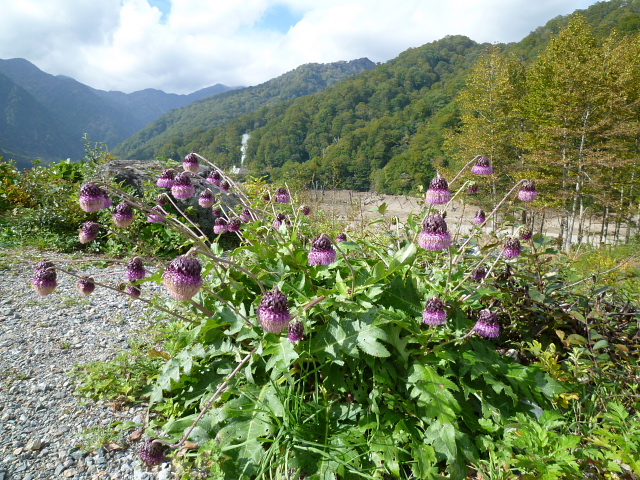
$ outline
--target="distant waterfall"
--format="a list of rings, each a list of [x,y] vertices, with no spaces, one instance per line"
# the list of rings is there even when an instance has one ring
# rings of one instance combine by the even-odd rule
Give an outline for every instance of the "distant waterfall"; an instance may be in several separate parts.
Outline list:
[[[251,137],[251,135],[247,133],[246,133],[242,135],[241,144],[241,157],[240,168],[243,168],[246,157],[247,145],[248,141]]]

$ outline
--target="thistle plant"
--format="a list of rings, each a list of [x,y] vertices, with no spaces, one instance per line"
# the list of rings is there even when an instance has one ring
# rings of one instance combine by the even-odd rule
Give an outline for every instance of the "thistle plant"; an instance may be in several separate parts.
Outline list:
[[[514,289],[504,288],[495,275],[507,265],[522,279],[530,247],[513,237],[503,244],[477,227],[458,237],[449,231],[445,213],[452,196],[447,180],[437,175],[427,192],[427,207],[383,234],[373,228],[361,237],[327,230],[313,220],[316,213],[298,206],[296,192],[280,187],[273,195],[246,191],[216,165],[192,151],[201,166],[174,176],[170,187],[166,169],[156,183],[171,202],[165,206],[148,205],[111,184],[94,182],[79,195],[90,213],[105,204],[103,192],[120,199],[160,228],[177,233],[187,252],[166,263],[150,259],[157,271],[148,276],[139,255],[126,264],[127,294],[180,318],[181,335],[188,339],[158,373],[149,396],[150,431],[155,436],[143,445],[139,455],[150,465],[185,445],[214,446],[224,459],[218,465],[227,479],[296,478],[434,478],[440,474],[463,480],[468,467],[487,455],[494,437],[498,439],[514,415],[531,413],[531,403],[543,409],[554,409],[554,397],[564,388],[535,364],[522,365],[499,352],[521,333],[508,311]],[[197,204],[213,222],[209,232],[175,206],[195,195],[202,183],[220,198],[216,206]],[[55,289],[57,267],[44,263],[36,269],[32,285],[39,295],[48,295]],[[161,283],[167,292],[164,298],[149,300],[145,282]],[[489,176],[491,164],[479,157],[472,172]],[[239,204],[227,204],[223,192],[230,191]],[[206,177],[200,174],[206,164],[213,169]],[[434,212],[429,205],[442,205],[445,212]],[[222,247],[233,237],[233,247]]]

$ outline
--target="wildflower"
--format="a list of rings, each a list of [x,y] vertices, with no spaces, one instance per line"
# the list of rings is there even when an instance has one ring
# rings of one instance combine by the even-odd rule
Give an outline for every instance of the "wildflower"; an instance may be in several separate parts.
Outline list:
[[[230,218],[227,226],[227,230],[230,232],[239,232],[241,229],[242,224],[242,220],[238,217],[237,216]]]
[[[186,155],[183,161],[183,169],[190,172],[197,173],[199,170],[200,166],[198,158],[194,151]]]
[[[165,221],[166,219],[165,215],[161,207],[160,206],[156,206],[151,208],[151,212],[149,214],[147,218],[147,221],[151,223],[161,223]]]
[[[472,195],[476,195],[478,192],[478,186],[474,181],[467,189],[467,194]]]
[[[124,289],[125,293],[133,297],[138,298],[141,296],[141,290],[139,286],[133,285],[126,285],[128,286]]]
[[[434,296],[427,301],[425,309],[423,313],[423,323],[431,325],[440,325],[446,321],[446,313],[444,307],[444,303],[438,297]]]
[[[107,208],[113,206],[113,203],[110,197],[105,192],[104,195],[104,201],[103,208]]]
[[[213,206],[216,202],[215,196],[211,190],[207,188],[200,193],[198,201],[199,205],[204,208],[209,208]]]
[[[503,252],[503,256],[507,259],[515,258],[521,255],[521,244],[519,238],[510,237],[506,240]]]
[[[225,180],[221,182],[220,187],[221,190],[226,192],[230,190],[230,185],[228,181]]]
[[[125,278],[129,281],[134,282],[143,279],[146,275],[146,271],[144,267],[142,259],[138,257],[135,257],[127,263],[125,274]]]
[[[497,313],[493,312],[488,309],[484,309],[479,312],[478,320],[472,330],[484,337],[491,338],[497,338],[500,334],[500,326],[497,319]]]
[[[263,201],[268,202],[271,200],[271,196],[269,192],[265,192],[262,197]]]
[[[86,296],[90,295],[94,291],[96,286],[92,277],[82,277],[77,281],[76,285],[76,289],[81,293]]]
[[[158,206],[162,207],[168,204],[169,203],[169,199],[167,195],[163,193],[161,194],[159,194],[156,199],[156,202]]]
[[[307,205],[302,205],[300,208],[301,213],[306,216],[308,216],[311,212],[311,208]]]
[[[172,188],[174,184],[175,174],[175,170],[171,169],[165,169],[161,174],[159,178],[157,179],[156,184],[158,187],[165,188]]]
[[[221,207],[220,206],[216,206],[212,208],[212,215],[218,217],[220,217],[221,216],[223,212]]]
[[[93,222],[89,221],[84,224],[81,229],[79,233],[79,242],[85,244],[90,242],[96,238],[100,228],[100,224]]]
[[[215,220],[213,229],[215,234],[221,234],[226,233],[228,229],[228,225],[227,221],[223,218],[219,217]]]
[[[296,343],[302,340],[304,335],[304,326],[302,322],[298,321],[288,323],[288,337],[291,342]]]
[[[36,269],[34,275],[31,280],[31,284],[38,295],[45,296],[51,294],[57,286],[57,273],[55,269],[51,267],[51,268]]]
[[[342,232],[338,234],[336,238],[336,241],[340,243],[340,242],[344,242],[348,240],[347,239],[346,233]]]
[[[530,226],[526,225],[524,225],[520,227],[519,232],[519,236],[520,240],[525,241],[530,241],[533,235],[533,232]]]
[[[283,213],[277,213],[272,225],[274,229],[278,230],[283,224],[285,224],[289,225],[290,223],[287,218],[287,216]]]
[[[121,228],[125,228],[129,226],[133,223],[134,219],[134,215],[133,208],[128,203],[122,202],[116,206],[113,216],[114,223],[117,227]]]
[[[325,234],[322,234],[315,238],[312,243],[312,248],[309,254],[309,265],[327,265],[332,263],[336,260],[337,254],[329,237]]]
[[[186,172],[182,172],[175,177],[173,185],[171,188],[171,192],[175,198],[180,199],[187,199],[194,195],[195,191],[195,187],[193,185],[189,176]]]
[[[245,209],[239,216],[239,217],[243,222],[247,223],[251,221],[252,219],[252,217],[250,211],[247,209]]]
[[[219,187],[221,186],[222,178],[222,177],[221,173],[217,170],[212,170],[209,174],[206,180],[207,183],[212,184]]]
[[[94,183],[86,183],[80,188],[79,202],[82,209],[87,212],[93,212],[98,211],[105,207],[105,198],[107,196],[103,189]]]
[[[437,251],[448,248],[451,244],[452,240],[445,221],[443,217],[440,214],[436,213],[425,218],[423,222],[423,228],[418,237],[418,244],[423,248],[428,250]]]
[[[448,183],[444,177],[438,175],[434,178],[433,178],[428,189],[426,193],[426,200],[430,203],[436,205],[440,204],[444,204],[450,201],[451,197],[451,193],[448,186]]]
[[[526,180],[522,185],[521,189],[519,190],[518,197],[521,201],[532,201],[537,198],[538,194],[536,187],[535,182],[528,180]]]
[[[281,187],[277,189],[276,196],[276,202],[279,203],[289,203],[290,201],[290,195],[287,189],[283,187]]]
[[[476,213],[473,219],[473,223],[477,225],[482,224],[486,221],[486,216],[485,212],[481,209],[476,212]]]
[[[279,333],[286,328],[291,318],[287,296],[276,287],[274,290],[265,294],[257,311],[259,321],[264,330],[271,333]]]
[[[34,270],[34,271],[47,270],[53,267],[54,267],[54,265],[51,261],[44,259],[40,261],[35,265]]]
[[[483,264],[475,269],[472,275],[473,280],[478,282],[482,280],[486,277],[487,273],[486,267]]]
[[[490,160],[485,156],[480,156],[477,160],[475,165],[471,168],[472,173],[479,175],[488,175],[493,174],[493,169],[491,165]]]
[[[140,450],[139,455],[142,460],[149,465],[157,465],[166,461],[166,456],[165,454],[166,446],[157,442],[154,442],[155,438],[150,438],[145,441]]]
[[[172,297],[178,300],[188,300],[198,293],[203,283],[201,272],[202,267],[200,262],[197,258],[183,254],[172,261],[163,274],[163,282],[169,293]]]

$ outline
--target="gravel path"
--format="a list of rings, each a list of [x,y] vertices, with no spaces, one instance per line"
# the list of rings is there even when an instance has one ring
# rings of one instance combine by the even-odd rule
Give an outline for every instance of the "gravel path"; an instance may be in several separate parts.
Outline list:
[[[114,291],[99,288],[86,298],[74,289],[77,278],[58,273],[58,288],[51,296],[39,297],[30,286],[34,263],[47,255],[12,251],[8,256],[0,255],[0,480],[68,479],[123,480],[165,480],[173,478],[169,463],[149,468],[136,456],[140,443],[130,443],[129,448],[110,450],[103,447],[91,451],[81,448],[93,438],[86,431],[98,432],[117,421],[143,424],[146,412],[144,404],[114,411],[108,402],[95,401],[74,395],[73,379],[67,374],[76,364],[113,358],[118,352],[129,347],[128,340],[141,334],[154,316],[142,302],[133,302]],[[96,275],[105,271],[84,265],[77,273]],[[52,254],[47,257],[54,260],[60,255]],[[115,275],[114,282],[123,277]]]

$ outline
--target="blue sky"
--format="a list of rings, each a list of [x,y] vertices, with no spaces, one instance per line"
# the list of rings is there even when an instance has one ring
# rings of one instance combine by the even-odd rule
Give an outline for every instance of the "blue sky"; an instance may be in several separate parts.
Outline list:
[[[306,63],[323,63],[367,57],[375,62],[386,62],[408,48],[417,47],[448,35],[465,35],[478,42],[500,43],[517,41],[552,18],[586,8],[597,0],[219,0],[23,0],[4,3],[0,19],[0,58],[25,58],[47,73],[66,75],[95,88],[128,92],[154,87],[172,93],[187,93],[218,83],[234,86],[246,86],[259,84]]]

